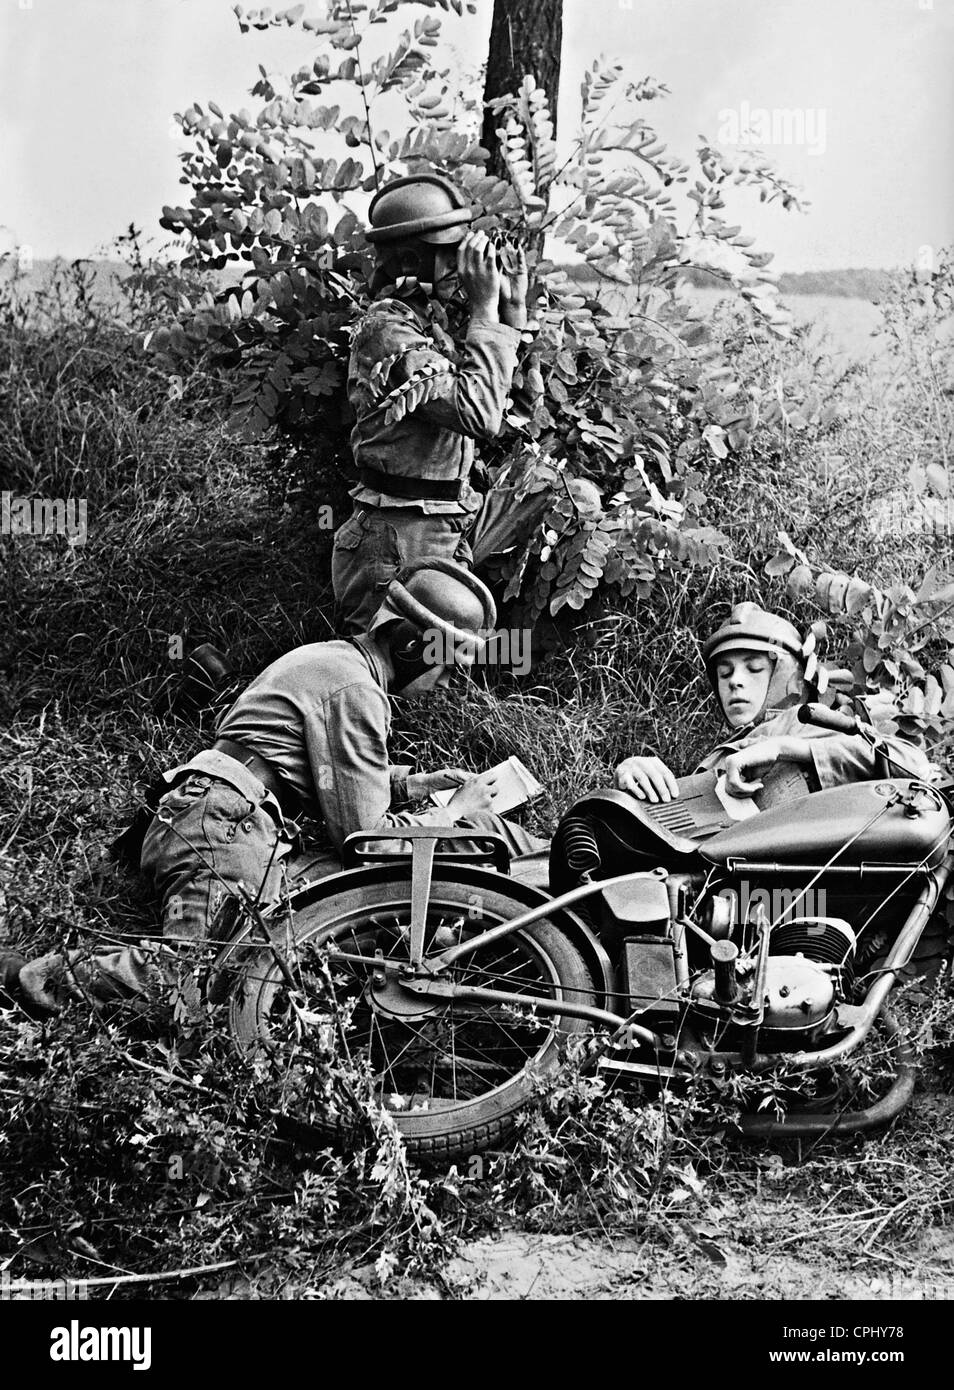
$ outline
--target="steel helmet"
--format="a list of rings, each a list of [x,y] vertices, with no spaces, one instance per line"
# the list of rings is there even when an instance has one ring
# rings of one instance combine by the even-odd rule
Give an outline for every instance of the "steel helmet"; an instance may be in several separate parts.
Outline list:
[[[485,646],[485,633],[492,630],[496,622],[496,606],[490,590],[468,569],[459,563],[441,558],[424,558],[402,568],[388,584],[382,604],[371,623],[372,629],[388,621],[403,618],[420,631],[438,634],[446,638],[452,649],[460,645],[475,651]]]
[[[366,233],[367,240],[376,245],[412,239],[420,240],[433,245],[458,243],[462,240],[474,213],[459,188],[447,178],[435,173],[420,173],[395,179],[377,192],[369,207],[370,227]]]
[[[744,602],[734,607],[725,623],[704,642],[702,651],[707,675],[718,699],[716,671],[717,658],[729,652],[741,650],[763,652],[773,658],[773,670],[763,708],[779,708],[802,698],[806,681],[806,659],[808,652],[796,627],[785,619],[768,612],[753,602]]]

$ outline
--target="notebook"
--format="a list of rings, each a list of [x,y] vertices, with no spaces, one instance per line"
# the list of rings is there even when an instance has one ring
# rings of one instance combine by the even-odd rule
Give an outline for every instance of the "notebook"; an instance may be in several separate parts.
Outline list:
[[[495,774],[497,778],[497,791],[492,807],[494,814],[503,814],[528,802],[541,794],[544,788],[522,762],[514,755],[480,775],[481,779]],[[436,804],[446,806],[455,794],[457,787],[432,793],[430,799]]]

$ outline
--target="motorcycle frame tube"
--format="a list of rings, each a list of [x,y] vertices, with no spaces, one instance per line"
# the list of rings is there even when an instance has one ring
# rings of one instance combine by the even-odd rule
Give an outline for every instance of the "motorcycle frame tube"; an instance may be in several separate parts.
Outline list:
[[[651,1030],[630,1022],[627,1018],[590,1005],[576,1004],[569,1000],[540,998],[477,987],[448,984],[446,989],[435,990],[436,981],[419,978],[401,980],[402,986],[410,992],[425,995],[432,993],[461,1002],[488,1003],[499,1003],[510,1006],[521,1005],[534,1008],[541,1012],[577,1017],[616,1028],[625,1027],[636,1041],[655,1047],[659,1047],[659,1038]],[[329,952],[329,959],[335,959],[335,955]]]
[[[794,1112],[777,1119],[760,1114],[742,1115],[739,1120],[739,1127],[744,1137],[750,1139],[769,1139],[781,1137],[822,1137],[869,1130],[889,1122],[909,1103],[914,1091],[917,1066],[913,1051],[905,1039],[896,1018],[885,1009],[881,1017],[884,1027],[892,1041],[897,1066],[895,1080],[887,1094],[879,1101],[862,1110],[837,1113]]]
[[[484,946],[535,923],[607,888],[655,876],[652,871],[640,870],[584,884],[542,904],[507,922],[500,924],[425,961],[424,968],[438,977],[440,971]],[[454,987],[453,997],[464,1000],[470,995],[476,1003],[479,998],[489,1003],[488,994],[493,995],[497,1002],[515,1003],[521,1002],[555,1013],[562,1012],[616,1028],[617,1034],[628,1028],[634,1041],[641,1041],[658,1050],[662,1042],[656,1033],[633,1022],[635,1015],[618,1015],[591,1006],[577,1005],[570,1006],[554,1001],[528,999],[521,1001],[520,996],[497,997],[497,992],[475,991]]]
[[[454,963],[461,958],[515,931],[522,929],[605,889],[647,878],[655,878],[654,872],[640,870],[583,884],[526,912],[520,916],[499,924],[476,936],[449,948],[437,956],[429,957],[426,963],[427,968],[435,972]]]
[[[879,876],[913,876],[910,864],[874,864],[866,862],[859,865],[781,863],[772,861],[728,860],[724,871],[734,875],[746,873],[773,876],[815,874],[823,873],[827,876],[855,877],[862,880],[866,877]],[[926,866],[916,871],[918,875],[927,875],[935,871]]]

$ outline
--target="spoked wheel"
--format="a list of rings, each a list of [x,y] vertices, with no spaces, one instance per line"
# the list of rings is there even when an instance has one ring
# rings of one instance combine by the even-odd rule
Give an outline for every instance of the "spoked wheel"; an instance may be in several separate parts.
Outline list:
[[[461,1000],[413,992],[402,985],[400,967],[409,960],[410,881],[385,880],[369,886],[347,888],[294,910],[284,948],[270,947],[245,940],[231,991],[229,1010],[232,1033],[245,1055],[268,1054],[293,1068],[295,1055],[318,1029],[321,1047],[367,1067],[377,1103],[392,1113],[411,1153],[450,1161],[499,1143],[511,1131],[516,1114],[533,1097],[534,1081],[557,1068],[562,1038],[591,1027],[584,1019],[533,1011],[532,1004]],[[555,925],[544,921],[483,946],[439,974],[440,981],[538,999],[594,1003],[594,986],[578,950]],[[425,931],[425,957],[522,914],[526,905],[500,891],[481,890],[434,876]],[[347,1121],[325,1116],[318,1126],[346,1138]],[[363,957],[369,964],[337,959],[337,954]]]

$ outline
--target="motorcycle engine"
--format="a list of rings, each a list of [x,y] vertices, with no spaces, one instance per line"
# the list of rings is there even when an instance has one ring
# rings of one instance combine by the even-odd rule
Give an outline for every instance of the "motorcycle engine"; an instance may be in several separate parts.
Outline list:
[[[763,1011],[758,1033],[758,1047],[765,1052],[796,1050],[813,1045],[833,1024],[836,1004],[846,996],[856,941],[850,925],[840,918],[804,917],[781,924],[772,932],[761,1000],[754,999],[755,965],[751,955],[737,980],[740,1001]],[[692,988],[693,999],[704,1004],[718,1003],[729,1008],[729,1000],[720,1000],[713,969],[699,975]]]
[[[765,983],[763,1021],[759,1031],[759,1045],[765,1051],[784,1050],[814,1041],[818,1034],[824,1031],[832,1016],[836,999],[834,983],[829,972],[821,965],[802,956],[769,955]]]
[[[766,981],[765,1012],[759,1036],[760,1046],[769,1051],[812,1042],[829,1027],[838,998],[844,998],[850,983],[851,963],[856,945],[855,933],[844,919],[814,917],[797,919],[779,925],[772,933]]]

